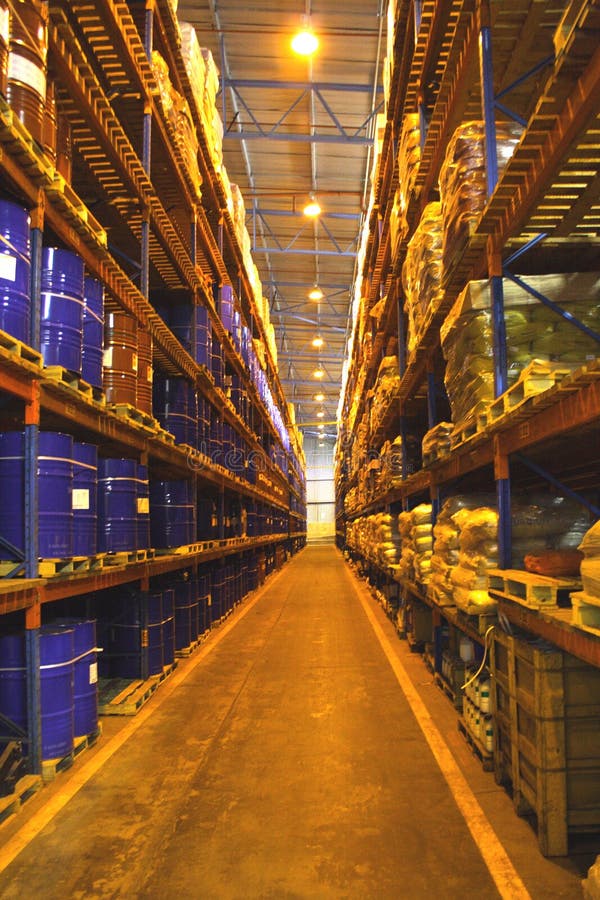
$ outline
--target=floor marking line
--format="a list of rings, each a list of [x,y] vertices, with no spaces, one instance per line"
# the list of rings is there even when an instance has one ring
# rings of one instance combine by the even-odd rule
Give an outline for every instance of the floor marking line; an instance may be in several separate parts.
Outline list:
[[[427,741],[439,767],[447,783],[500,894],[506,900],[532,900],[529,893],[455,760],[453,755],[409,677],[408,673],[398,658],[388,637],[382,628],[356,580],[351,578],[357,595],[398,682]]]
[[[190,674],[221,642],[237,624],[262,598],[268,589],[276,583],[288,568],[284,566],[276,573],[224,623],[215,632],[213,636],[168,678],[153,695],[151,700],[112,738],[87,762],[76,766],[64,786],[39,809],[0,849],[0,874],[4,871],[28,845],[74,797],[79,791],[166,700]]]

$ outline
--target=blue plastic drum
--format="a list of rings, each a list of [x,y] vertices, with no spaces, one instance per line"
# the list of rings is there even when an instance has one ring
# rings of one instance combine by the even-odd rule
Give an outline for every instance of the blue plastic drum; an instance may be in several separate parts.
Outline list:
[[[161,426],[174,435],[177,443],[195,445],[197,428],[195,391],[190,383],[186,379],[179,377],[164,377],[155,376],[153,386],[153,411]]]
[[[72,497],[73,475],[73,438],[69,435],[51,432],[40,432],[38,448],[38,503],[39,517],[38,522],[39,556],[43,559],[59,559],[71,557],[73,553],[73,520]],[[24,434],[22,440],[24,445]]]
[[[196,638],[198,634],[197,626],[198,612],[198,600],[196,594],[196,582],[189,577],[175,582],[173,586],[174,596],[175,631],[175,649],[180,650],[189,646]]]
[[[180,547],[194,542],[196,534],[196,520],[193,481],[152,481],[150,487],[151,540],[154,547],[161,548]]]
[[[65,757],[73,750],[74,738],[74,629],[51,626],[45,626],[40,629],[40,685],[41,707],[42,759],[47,760]]]
[[[156,591],[147,594],[148,624],[148,675],[156,675],[162,673],[164,665],[163,642],[163,591]]]
[[[118,552],[135,550],[137,545],[137,462],[132,459],[110,459],[100,458],[98,464],[98,552]]]
[[[210,362],[212,343],[212,326],[208,311],[205,307],[194,306],[195,324],[195,346],[193,355],[196,362],[209,368],[211,364]]]
[[[84,380],[94,387],[102,388],[103,347],[104,341],[104,290],[102,282],[92,277],[86,277],[84,281],[84,297],[82,343],[82,376]]]
[[[163,591],[163,597],[162,601],[163,605],[162,633],[163,647],[163,665],[168,666],[173,664],[175,656],[175,593],[173,588],[168,588]]]
[[[97,446],[90,444],[73,441],[73,556],[93,556],[97,551],[97,495],[98,469]]]
[[[25,638],[23,633],[0,635],[0,714],[6,717],[22,731],[27,733],[27,688]],[[2,737],[15,738],[15,731],[0,721],[0,733]]]
[[[137,539],[136,549],[148,549],[150,546],[150,510],[149,487],[148,471],[147,467],[138,463],[137,468],[136,491],[136,503],[137,525],[136,529]]]
[[[31,268],[30,218],[28,210],[7,200],[0,200],[0,329],[24,343],[30,344],[31,298],[30,290]]]
[[[97,684],[98,680],[96,634],[96,621],[92,619],[68,619],[56,620],[54,626],[71,629],[73,633],[74,667],[73,671],[74,685],[73,701],[74,737],[80,737],[94,734],[98,729],[98,707]]]
[[[70,251],[52,247],[44,247],[42,253],[41,304],[40,347],[45,366],[59,366],[81,375],[82,365],[83,321],[84,309],[84,266],[82,258]]]

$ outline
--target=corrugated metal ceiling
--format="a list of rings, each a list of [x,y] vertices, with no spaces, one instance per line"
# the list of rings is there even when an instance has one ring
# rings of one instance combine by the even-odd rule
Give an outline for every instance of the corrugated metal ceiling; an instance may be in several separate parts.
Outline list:
[[[311,375],[319,362],[324,369],[325,420],[334,420],[339,391],[358,231],[364,198],[370,139],[373,133],[373,113],[383,98],[375,89],[385,37],[385,5],[378,0],[324,0],[316,2],[253,0],[243,3],[232,0],[179,0],[178,17],[194,25],[201,45],[211,49],[225,87],[219,98],[225,127],[224,160],[230,181],[239,185],[245,200],[248,228],[265,295],[270,299],[271,317],[276,330],[280,375],[289,400],[295,403],[299,423],[315,422],[319,405],[313,398],[320,385]],[[295,57],[289,46],[293,34],[307,21],[321,42],[311,61]],[[302,217],[302,206],[311,194],[317,196],[324,212],[317,223]],[[307,292],[317,282],[326,294],[320,303],[308,300]],[[318,331],[326,341],[321,352],[310,345]]]

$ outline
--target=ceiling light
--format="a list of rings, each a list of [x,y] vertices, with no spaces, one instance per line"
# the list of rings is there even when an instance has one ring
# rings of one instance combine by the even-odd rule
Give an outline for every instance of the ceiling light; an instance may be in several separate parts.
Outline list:
[[[324,339],[320,336],[316,336],[312,341],[312,346],[316,348],[320,348],[324,346],[325,343]]]
[[[321,403],[325,400],[325,396],[323,393],[319,392],[320,393],[315,394],[313,399],[317,402]]]
[[[315,285],[310,291],[308,295],[308,299],[319,302],[324,296],[323,291],[319,287]]]
[[[319,430],[324,430],[325,426],[323,423],[320,423],[318,426]]]
[[[314,378],[319,379],[323,378],[325,374],[324,370],[319,366],[318,368],[314,370],[313,375]]]
[[[324,418],[325,413],[324,412],[323,410],[319,410],[316,415],[317,415],[318,418]]]
[[[320,205],[315,199],[311,199],[303,208],[303,214],[308,217],[314,218],[320,215],[322,210]]]
[[[291,45],[292,48],[295,53],[302,56],[310,56],[315,53],[319,45],[319,41],[316,35],[312,31],[304,30],[299,32],[292,38]]]

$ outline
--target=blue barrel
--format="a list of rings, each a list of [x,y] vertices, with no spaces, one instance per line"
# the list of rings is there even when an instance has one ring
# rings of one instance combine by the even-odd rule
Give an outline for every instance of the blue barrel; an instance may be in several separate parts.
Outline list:
[[[27,733],[27,687],[25,638],[22,632],[17,634],[8,634],[0,636],[0,714],[9,719],[23,731]],[[0,721],[0,734],[4,737],[15,737],[14,731]]]
[[[30,218],[28,210],[8,200],[0,200],[0,329],[24,343],[30,344],[31,298],[30,290],[31,272]]]
[[[40,349],[46,366],[56,365],[81,375],[82,363],[83,322],[84,308],[84,266],[82,258],[70,251],[52,247],[45,247],[42,251]]]
[[[195,593],[196,589],[196,582],[189,576],[173,583],[174,599],[175,631],[175,649],[180,650],[189,646],[196,638],[198,634],[197,626],[198,608],[198,599]]]
[[[80,737],[93,734],[98,730],[98,706],[97,685],[98,679],[97,666],[96,623],[95,619],[82,619],[68,618],[56,620],[53,624],[57,627],[65,627],[73,631],[74,690],[73,695],[74,717],[74,737]]]
[[[224,374],[224,362],[223,349],[219,337],[213,332],[211,344],[211,371],[217,387],[223,388]]]
[[[196,597],[198,605],[198,635],[204,634],[210,627],[210,605],[209,607],[211,585],[210,574],[205,570],[201,570],[197,576],[196,587]]]
[[[82,343],[82,376],[84,380],[94,387],[102,389],[104,330],[104,290],[102,282],[92,277],[86,277],[84,281],[84,297]]]
[[[195,324],[194,319],[194,307],[189,304],[175,304],[169,308],[169,326],[171,331],[187,352],[193,353]]]
[[[194,306],[195,330],[195,342],[193,355],[196,362],[209,368],[211,364],[210,361],[212,342],[212,325],[208,311],[205,307]]]
[[[73,441],[73,556],[93,556],[97,551],[97,493],[98,467],[97,446],[90,444]]]
[[[145,465],[137,464],[136,492],[136,532],[137,538],[136,549],[148,549],[150,546],[150,509],[148,468]]]
[[[74,629],[51,626],[43,626],[40,630],[39,646],[40,650],[40,685],[42,756],[43,760],[61,758],[72,752],[74,740]]]
[[[168,666],[173,664],[175,656],[175,592],[173,588],[168,588],[163,591],[162,631],[163,653],[163,665]]]
[[[113,615],[109,622],[104,621],[98,625],[102,628],[101,640],[103,651],[100,659],[102,674],[108,677],[117,677],[131,679],[139,679],[142,673],[141,660],[142,634],[140,598],[125,595],[123,602],[119,605],[118,612]]]
[[[190,444],[190,440],[195,441],[196,419],[195,391],[186,379],[179,377],[163,377],[155,376],[153,386],[153,412],[162,427],[174,435],[177,443]]]
[[[234,305],[233,290],[231,286],[226,284],[221,287],[220,296],[220,317],[225,330],[231,334],[234,326]]]
[[[194,490],[192,481],[151,481],[150,489],[151,540],[154,547],[161,548],[177,547],[186,545],[194,542],[196,538],[196,523]]]
[[[115,552],[136,550],[137,544],[137,461],[130,459],[110,459],[100,458],[98,462],[98,551],[103,552]]]
[[[147,594],[148,626],[148,675],[154,675],[161,674],[163,670],[164,662],[163,629],[163,591],[157,591]]]

